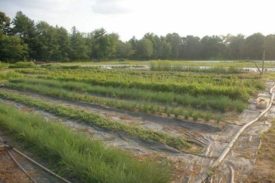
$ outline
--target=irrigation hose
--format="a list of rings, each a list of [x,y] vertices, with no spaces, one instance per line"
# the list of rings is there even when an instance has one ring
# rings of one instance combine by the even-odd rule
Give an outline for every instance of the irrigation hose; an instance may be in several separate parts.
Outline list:
[[[0,148],[4,148],[2,149],[7,150],[8,154],[11,158],[16,164],[28,177],[33,183],[37,183],[27,172],[14,157],[10,151],[14,151],[16,153],[20,155],[32,163],[39,167],[46,172],[57,178],[62,181],[66,183],[73,183],[58,175],[44,166],[40,164],[31,158],[14,147],[13,147],[9,145],[4,141],[2,137],[0,137],[0,143],[4,144],[5,145],[1,145]]]
[[[31,182],[36,183],[37,183],[31,176],[15,158],[10,151],[12,148],[11,146],[7,145],[7,143],[2,139],[4,138],[0,137],[0,141],[1,145],[0,146],[0,150],[6,151],[9,156],[18,167],[31,181]]]
[[[73,183],[64,178],[58,175],[50,170],[44,166],[40,164],[23,153],[21,152],[17,149],[13,147],[12,150],[22,156],[28,160],[42,169],[48,173],[54,176],[60,180],[66,183]]]
[[[250,126],[260,119],[263,116],[269,111],[272,106],[275,94],[274,95],[273,89],[275,88],[275,84],[270,90],[269,92],[271,95],[269,104],[266,109],[262,112],[253,120],[247,123],[238,131],[230,142],[227,147],[222,153],[219,157],[214,163],[212,166],[212,168],[214,168],[218,166],[225,158],[228,154],[239,137],[243,132],[245,130]]]
[[[15,163],[24,174],[34,183],[38,183],[31,177],[30,173],[29,175],[28,173],[23,167],[15,158],[10,151],[11,150],[7,150],[7,152],[10,157]]]
[[[275,89],[275,85],[273,85],[273,87],[269,90],[269,94],[271,95],[269,104],[266,109],[259,114],[254,120],[252,120],[244,125],[235,135],[233,138],[221,154],[216,160],[210,167],[213,169],[213,168],[217,168],[222,162],[228,154],[239,137],[243,132],[245,130],[250,126],[256,122],[270,110],[273,104],[273,101],[275,97],[275,93],[272,91]],[[209,178],[208,176],[207,176],[200,180],[200,182],[203,182]],[[231,173],[231,182],[234,182],[234,174],[232,175]]]

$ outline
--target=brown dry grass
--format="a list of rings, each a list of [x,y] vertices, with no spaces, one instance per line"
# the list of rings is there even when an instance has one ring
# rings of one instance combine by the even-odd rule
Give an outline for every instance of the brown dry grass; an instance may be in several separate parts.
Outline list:
[[[255,167],[252,174],[249,176],[249,180],[246,182],[255,183],[275,183],[275,122],[274,120],[271,128],[267,133],[263,134],[262,139],[261,137],[262,143],[262,145],[259,152],[256,163]]]

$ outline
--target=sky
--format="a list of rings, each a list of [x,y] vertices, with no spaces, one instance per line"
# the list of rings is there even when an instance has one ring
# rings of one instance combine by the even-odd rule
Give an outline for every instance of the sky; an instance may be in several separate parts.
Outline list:
[[[139,39],[147,32],[152,32],[158,35],[165,35],[168,33],[178,32],[181,36],[192,35],[201,37],[207,35],[225,35],[229,33],[235,35],[240,33],[247,36],[257,32],[265,34],[275,34],[275,0],[0,0],[0,10],[6,13],[9,17],[13,18],[17,11],[21,11],[36,22],[41,21],[45,21],[52,25],[64,26],[69,32],[74,25],[81,32],[89,32],[102,27],[110,33],[114,32],[119,34],[122,40],[127,40],[134,36]]]

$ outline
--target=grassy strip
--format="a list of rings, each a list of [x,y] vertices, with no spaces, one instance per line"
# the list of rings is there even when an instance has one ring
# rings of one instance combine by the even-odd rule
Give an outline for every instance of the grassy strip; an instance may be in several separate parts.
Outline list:
[[[212,86],[208,83],[177,83],[177,82],[166,84],[167,83],[147,82],[149,81],[143,82],[125,81],[105,80],[101,80],[93,79],[92,76],[84,78],[69,77],[58,75],[53,77],[51,76],[40,76],[40,78],[53,79],[58,79],[62,81],[79,81],[86,82],[92,84],[105,86],[109,86],[129,88],[135,88],[146,89],[154,91],[160,91],[173,92],[181,94],[186,93],[191,93],[196,96],[203,95],[210,95],[214,96],[218,95],[222,95],[230,97],[232,99],[239,99],[245,101],[249,98],[249,94],[253,92],[252,91],[243,87],[229,86]],[[127,77],[129,76],[124,76]]]
[[[125,99],[123,98],[129,99],[149,101],[154,102],[158,102],[171,105],[175,104],[180,105],[190,106],[199,109],[211,109],[216,110],[221,112],[230,111],[236,111],[241,112],[246,106],[245,102],[238,100],[233,100],[228,97],[224,96],[208,96],[204,95],[200,96],[193,96],[189,94],[184,94],[180,95],[172,92],[153,92],[149,90],[145,90],[134,88],[120,88],[109,86],[105,86],[91,85],[86,83],[69,81],[66,82],[57,80],[33,79],[20,79],[16,80],[9,80],[13,83],[27,84],[44,85],[54,87],[54,88],[65,89],[79,92],[79,91],[83,92],[99,94],[104,96]]]
[[[184,139],[179,137],[174,137],[163,133],[145,129],[133,126],[128,125],[118,122],[109,120],[98,115],[90,112],[88,112],[74,108],[59,104],[55,104],[31,97],[8,92],[6,91],[0,91],[0,97],[16,101],[24,104],[29,106],[33,106],[57,115],[60,116],[69,118],[77,120],[81,120],[85,122],[105,129],[124,132],[129,135],[137,137],[143,140],[150,140],[161,143],[166,144],[177,149],[182,150],[187,150],[191,148],[191,144]]]
[[[228,79],[221,77],[210,75],[207,77],[200,78],[201,74],[195,74],[183,75],[184,77],[180,74],[174,74],[170,72],[154,72],[150,71],[144,72],[131,72],[127,71],[123,72],[111,71],[106,72],[106,71],[83,69],[64,69],[62,70],[42,70],[42,74],[38,72],[38,76],[36,77],[51,79],[56,79],[68,81],[81,81],[96,85],[129,88],[136,88],[157,91],[175,92],[180,94],[187,93],[198,96],[201,95],[207,95],[218,96],[222,95],[230,97],[232,99],[239,99],[245,101],[248,99],[250,94],[260,87],[262,88],[261,82],[256,80],[242,79],[238,79],[238,77],[230,76],[227,75]],[[213,77],[218,77],[217,79],[213,79]],[[36,73],[35,71],[30,73]]]
[[[226,67],[210,66],[199,66],[201,65],[195,66],[187,66],[182,64],[178,62],[164,61],[158,62],[160,61],[153,61],[151,62],[150,63],[150,69],[153,71],[176,71],[195,72],[214,73],[228,73],[232,74],[241,73],[245,71],[240,68],[236,68],[238,67],[231,66],[227,68]]]
[[[77,182],[89,182],[124,183],[133,182],[140,183],[140,182],[161,183],[168,182],[169,178],[169,168],[164,164],[160,166],[148,160],[140,162],[127,153],[119,150],[108,148],[98,141],[91,139],[84,135],[74,132],[60,124],[49,122],[47,122],[40,116],[24,112],[7,105],[0,102],[0,126],[11,131],[14,136],[19,140],[31,147],[30,150],[38,156],[48,162],[52,167],[54,169],[63,175],[77,180]]]
[[[149,114],[153,114],[160,115],[164,113],[168,115],[168,116],[172,116],[176,118],[183,117],[186,119],[192,118],[194,120],[202,119],[208,122],[210,119],[214,119],[218,122],[223,118],[222,114],[214,115],[214,113],[210,112],[203,111],[197,110],[191,108],[173,107],[169,105],[163,106],[158,104],[150,103],[143,101],[137,101],[121,100],[109,98],[100,97],[96,96],[90,96],[92,95],[77,92],[73,92],[59,88],[55,88],[43,85],[38,84],[32,85],[34,84],[14,83],[7,83],[5,86],[13,89],[26,91],[30,91],[45,95],[73,101],[79,101],[91,103],[104,106],[109,106],[120,109],[136,112],[136,111],[143,112]]]

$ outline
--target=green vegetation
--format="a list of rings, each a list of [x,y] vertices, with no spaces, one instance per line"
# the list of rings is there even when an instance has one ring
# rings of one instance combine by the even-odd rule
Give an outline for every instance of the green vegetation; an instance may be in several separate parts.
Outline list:
[[[231,66],[227,68],[225,67],[221,67],[215,66],[217,64],[213,64],[214,66],[204,66],[202,62],[202,65],[195,66],[191,66],[185,63],[168,61],[154,61],[150,62],[150,69],[154,71],[181,71],[196,72],[215,73],[229,73],[229,74],[245,72],[239,68],[235,67],[237,66]]]
[[[47,122],[40,116],[20,111],[19,110],[0,102],[0,124],[1,128],[8,129],[11,133],[12,136],[14,136],[28,147],[30,151],[34,153],[41,158],[48,162],[55,171],[70,178],[77,179],[77,182],[86,182],[131,183],[138,183],[143,182],[154,183],[156,182],[161,183],[168,182],[169,178],[169,169],[166,165],[166,163],[159,164],[155,163],[148,159],[141,161],[137,160],[132,156],[125,152],[118,150],[105,147],[103,144],[82,134],[74,132],[60,124],[51,122]]]
[[[101,129],[109,133],[124,134],[128,137],[141,140],[146,143],[153,143],[167,145],[180,151],[198,154],[201,150],[201,144],[184,132],[181,136],[180,133],[172,134],[171,130],[162,129],[160,131],[148,128],[132,123],[136,114],[147,113],[146,117],[159,116],[166,118],[176,118],[178,125],[185,120],[191,120],[199,125],[210,126],[221,128],[228,119],[245,109],[248,103],[248,99],[259,90],[264,88],[263,81],[257,74],[244,72],[229,67],[204,70],[196,69],[179,70],[166,68],[150,70],[129,69],[123,66],[114,68],[92,67],[86,67],[81,65],[57,64],[38,65],[17,63],[3,68],[0,77],[3,89],[0,90],[0,98],[6,99],[48,112],[60,117],[69,119]],[[58,162],[62,160],[60,170],[66,175],[70,174],[78,180],[84,181],[104,182],[111,173],[108,166],[103,165],[107,169],[105,174],[100,171],[105,171],[101,166],[101,162],[91,170],[86,171],[86,165],[81,165],[73,161],[71,164],[60,158],[58,153],[63,153],[60,148],[56,148],[55,144],[44,153],[56,157]],[[121,173],[114,165],[115,174],[110,182],[161,182],[155,176],[163,169],[147,170],[154,175],[149,179],[145,176],[137,180],[136,174],[129,176],[131,167],[136,165],[125,165],[127,171],[122,168]],[[118,109],[111,118],[104,117],[106,108],[111,110]],[[96,110],[102,110],[101,116],[90,111],[95,105],[104,107]],[[157,165],[146,162],[138,162],[138,168],[147,165],[149,169]],[[113,120],[120,111],[133,111],[127,115],[119,114],[120,120]],[[161,181],[168,182],[168,175],[165,171]],[[74,147],[82,146],[81,142],[76,141]],[[63,133],[56,132],[62,140]],[[138,174],[142,176],[144,172],[137,170]],[[120,161],[125,161],[120,157],[115,157]],[[77,173],[69,174],[73,170],[77,170]],[[73,157],[75,161],[79,162],[77,158]],[[131,156],[127,155],[130,159],[134,161]],[[80,106],[85,103],[85,108]],[[82,158],[88,158],[84,154]],[[115,162],[111,159],[111,163]]]
[[[246,101],[252,93],[259,89],[263,88],[262,83],[258,80],[251,78],[247,75],[234,76],[228,75],[203,74],[197,73],[185,73],[161,72],[137,71],[127,71],[122,72],[118,70],[114,70],[88,69],[82,68],[84,69],[62,69],[40,70],[26,70],[22,73],[31,74],[35,77],[47,79],[54,79],[66,81],[80,81],[95,85],[131,88],[136,88],[157,91],[175,92],[180,94],[187,93],[194,95],[224,95],[234,99],[238,99]]]
[[[215,119],[214,113],[197,110],[191,108],[181,107],[175,106],[175,107],[167,105],[161,105],[144,101],[137,101],[125,100],[92,96],[88,94],[68,91],[61,88],[56,88],[51,86],[47,86],[39,84],[31,85],[33,84],[15,83],[9,83],[4,86],[18,90],[29,91],[49,96],[75,101],[82,101],[82,102],[95,104],[103,106],[110,106],[115,108],[120,109],[136,112],[137,111],[146,113],[159,115],[166,114],[169,116],[173,115],[177,118],[184,115],[186,119],[190,118],[203,119],[209,119],[207,118]]]
[[[80,92],[84,92],[92,94],[98,94],[102,96],[124,99],[130,99],[147,101],[156,102],[173,105],[174,104],[189,106],[202,109],[206,108],[210,108],[219,111],[230,111],[232,110],[241,111],[245,108],[245,103],[241,101],[233,100],[225,96],[213,96],[205,95],[195,96],[188,94],[179,94],[171,92],[156,92],[148,90],[144,90],[136,88],[125,88],[109,86],[91,85],[87,83],[80,82],[66,81],[53,80],[37,79],[20,79],[16,80],[10,80],[11,83],[7,84],[8,87],[13,87],[25,89],[27,86],[39,88],[39,87],[48,86],[54,89],[65,89],[69,91]]]
[[[37,66],[32,62],[24,62],[20,61],[22,62],[17,62],[13,64],[12,64],[8,67],[13,68],[33,68]]]
[[[188,151],[191,146],[189,142],[182,138],[176,137],[171,136],[163,133],[150,130],[144,129],[138,127],[122,124],[124,123],[109,120],[98,115],[93,113],[70,107],[66,106],[67,105],[56,104],[24,95],[20,95],[15,93],[13,93],[6,91],[0,91],[0,97],[22,103],[26,105],[33,106],[60,116],[82,121],[95,126],[106,129],[115,131],[119,131],[127,133],[129,135],[137,137],[144,140],[152,140],[156,142],[163,143],[180,150],[184,150]]]
[[[0,81],[1,83],[6,81],[10,79],[12,79],[19,78],[23,75],[19,73],[11,70],[1,70],[0,68],[1,73],[0,71]]]
[[[84,68],[72,66],[75,68],[54,67],[17,69],[16,72],[20,73],[21,77],[17,79],[11,79],[4,86],[18,90],[30,91],[44,95],[61,98],[66,100],[77,101],[111,107],[134,112],[138,111],[149,114],[160,115],[166,114],[168,116],[180,119],[185,119],[202,120],[207,121],[212,120],[221,121],[225,112],[240,112],[246,107],[248,98],[258,90],[263,88],[263,84],[255,75],[247,73],[236,73],[232,74],[224,73],[217,74],[216,72],[211,73],[197,72],[180,72],[158,71],[136,71],[116,69],[112,70],[107,70],[96,68]]]

